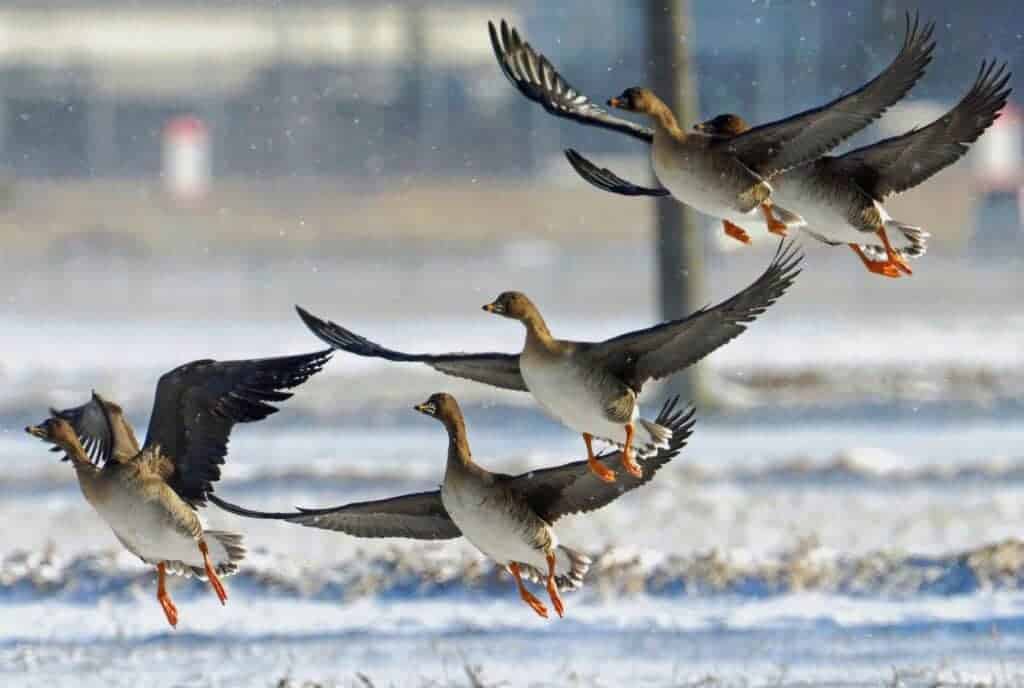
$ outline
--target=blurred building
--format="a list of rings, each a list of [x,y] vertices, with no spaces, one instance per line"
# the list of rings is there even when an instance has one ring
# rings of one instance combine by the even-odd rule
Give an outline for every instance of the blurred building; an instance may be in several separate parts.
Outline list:
[[[466,0],[393,2],[306,0],[0,0],[0,161],[18,177],[155,177],[161,173],[162,134],[173,116],[195,114],[210,131],[213,177],[343,175],[369,179],[414,173],[521,174],[537,169],[565,143],[597,152],[637,152],[634,142],[554,120],[526,102],[500,76],[487,41],[486,22],[504,17],[516,23],[584,91],[602,99],[644,79],[646,55],[643,2],[616,3]],[[735,0],[692,3],[696,35],[691,38],[699,72],[701,112],[740,111],[760,120],[812,105],[855,85],[890,60],[898,46],[908,1],[857,0],[839,5],[820,2],[767,3]],[[939,21],[939,48],[932,72],[914,94],[950,103],[961,95],[982,56],[1021,59],[1020,40],[1004,30],[1016,13],[1011,2],[965,6],[957,0],[940,0],[921,10]]]

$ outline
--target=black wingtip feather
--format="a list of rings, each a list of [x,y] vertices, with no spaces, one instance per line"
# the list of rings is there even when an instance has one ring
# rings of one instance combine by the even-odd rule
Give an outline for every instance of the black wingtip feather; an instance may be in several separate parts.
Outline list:
[[[224,500],[211,492],[207,497],[209,501],[225,511],[236,515],[256,519],[283,520],[302,515],[299,513],[269,512],[259,511],[240,506]]]

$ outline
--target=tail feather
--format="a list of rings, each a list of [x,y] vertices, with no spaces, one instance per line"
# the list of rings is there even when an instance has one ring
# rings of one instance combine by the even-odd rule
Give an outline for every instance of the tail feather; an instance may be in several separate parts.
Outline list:
[[[885,227],[896,252],[905,259],[915,259],[925,255],[927,248],[927,242],[931,235],[920,227],[906,224],[893,220],[886,220]],[[886,261],[886,253],[883,246],[871,244],[859,246],[868,260],[879,261]],[[896,234],[902,235],[902,241]]]
[[[634,437],[634,445],[640,450],[641,454],[653,453],[659,449],[668,448],[674,432],[669,428],[642,418],[636,420],[636,429]]]
[[[581,587],[585,576],[591,566],[592,560],[585,554],[567,547],[559,545],[556,550],[556,570],[555,583],[560,592],[572,591]],[[527,580],[539,584],[545,584],[547,580],[547,572],[525,563],[520,563],[521,574]]]
[[[806,220],[798,214],[773,203],[772,208],[772,212],[776,219],[784,223],[789,228],[801,227],[807,225]]]
[[[214,569],[219,576],[229,576],[237,572],[239,563],[243,560],[246,554],[242,535],[223,531],[207,530],[203,534],[210,548],[210,556],[214,564]],[[165,565],[169,573],[206,580],[207,576],[204,567],[196,566],[180,561],[166,561]]]

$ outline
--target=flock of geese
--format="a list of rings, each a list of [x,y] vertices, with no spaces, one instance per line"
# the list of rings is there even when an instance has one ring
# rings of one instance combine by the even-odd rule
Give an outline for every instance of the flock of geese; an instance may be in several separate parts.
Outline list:
[[[463,537],[513,576],[522,600],[546,618],[548,607],[525,587],[524,580],[544,585],[554,612],[564,615],[561,592],[580,587],[591,562],[586,555],[561,544],[552,525],[562,516],[598,509],[647,482],[683,448],[694,426],[694,411],[671,399],[653,420],[640,417],[638,398],[646,382],[678,373],[734,338],[785,293],[799,273],[803,255],[784,239],[760,278],[727,300],[683,318],[593,343],[556,338],[535,304],[521,291],[504,292],[482,309],[521,322],[525,333],[520,353],[416,354],[388,349],[337,324],[297,308],[306,326],[331,348],[303,355],[236,361],[197,360],[165,373],[158,382],[145,442],[140,445],[120,406],[96,393],[82,406],[57,411],[25,431],[48,442],[74,467],[83,494],[127,549],[157,569],[157,599],[173,628],[179,614],[164,584],[168,572],[206,579],[223,604],[228,596],[220,577],[234,573],[245,554],[239,534],[204,529],[197,510],[210,502],[243,517],[273,519],[369,538],[392,537],[434,540]],[[822,106],[776,122],[752,127],[736,114],[722,114],[685,131],[670,110],[650,89],[630,88],[608,101],[609,106],[649,116],[653,129],[614,116],[575,89],[506,22],[488,28],[499,67],[520,92],[556,116],[623,133],[650,144],[653,168],[662,187],[639,187],[568,149],[567,159],[583,178],[604,191],[633,196],[670,196],[722,221],[726,234],[747,244],[750,230],[763,222],[769,232],[784,236],[794,228],[830,245],[848,244],[870,272],[893,278],[912,273],[908,261],[924,254],[928,233],[890,218],[881,203],[887,196],[914,187],[958,159],[998,116],[1009,94],[1007,65],[983,62],[973,86],[955,107],[928,125],[836,157],[827,152],[878,118],[912,88],[932,58],[934,26],[908,16],[903,47],[888,67],[867,84]],[[548,414],[583,437],[587,459],[514,476],[489,471],[473,459],[462,412],[453,396],[439,392],[414,408],[442,423],[448,435],[448,459],[440,490],[333,507],[278,513],[243,508],[213,495],[234,424],[264,419],[331,359],[333,349],[393,361],[423,363],[443,373],[510,390],[528,392]],[[595,455],[594,439],[618,449]]]

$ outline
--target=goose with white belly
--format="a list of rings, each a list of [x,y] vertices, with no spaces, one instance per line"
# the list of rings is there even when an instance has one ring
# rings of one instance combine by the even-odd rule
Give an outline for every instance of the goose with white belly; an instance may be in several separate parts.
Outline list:
[[[799,207],[809,226],[803,230],[826,244],[850,246],[869,271],[891,277],[900,276],[880,255],[877,246],[861,246],[866,237],[876,234],[888,251],[892,250],[885,229],[895,229],[904,238],[895,251],[915,258],[922,255],[928,234],[919,228],[892,219],[882,204],[886,197],[911,189],[960,159],[998,117],[1012,90],[1007,85],[1012,75],[1005,63],[998,66],[993,61],[982,63],[974,83],[958,104],[933,122],[899,136],[888,138],[838,156],[825,156],[787,172],[775,180],[776,195]],[[726,141],[749,129],[742,118],[734,114],[723,114],[694,127],[698,130]]]
[[[934,50],[933,23],[920,28],[917,17],[908,17],[902,49],[890,65],[869,83],[822,106],[785,119],[752,128],[727,141],[698,132],[686,132],[666,104],[647,88],[630,88],[608,102],[610,106],[648,115],[654,122],[653,129],[614,116],[569,85],[546,57],[538,53],[503,21],[499,30],[489,24],[492,46],[502,71],[520,92],[556,116],[572,119],[587,125],[614,130],[652,144],[652,166],[663,188],[651,189],[626,184],[608,190],[632,196],[671,196],[722,221],[726,235],[748,244],[751,238],[742,228],[756,212],[762,213],[770,231],[785,235],[787,227],[805,224],[797,206],[783,211],[771,189],[775,175],[819,157],[880,117],[886,109],[902,98],[923,74]],[[894,253],[886,257],[896,267],[904,265]]]
[[[560,593],[580,587],[591,563],[588,556],[560,544],[553,525],[562,516],[596,510],[651,480],[657,471],[679,453],[693,429],[693,410],[677,410],[678,399],[665,403],[656,421],[671,431],[670,442],[645,460],[643,478],[629,477],[613,486],[596,479],[585,463],[581,461],[514,476],[490,472],[473,460],[460,407],[452,395],[437,393],[415,409],[442,422],[449,436],[446,470],[440,490],[405,495],[387,499],[316,509],[299,508],[294,512],[262,512],[238,506],[211,494],[210,500],[227,511],[244,517],[279,520],[369,538],[395,537],[428,540],[453,539],[462,536],[513,576],[521,598],[541,617],[548,617],[547,607],[524,586],[523,579],[544,584],[556,613],[562,618],[565,609]],[[615,453],[598,457],[602,465],[619,460]]]
[[[671,439],[671,431],[639,416],[638,397],[646,381],[667,377],[697,362],[737,336],[784,293],[799,274],[802,255],[792,246],[782,242],[768,268],[755,282],[727,300],[683,318],[624,334],[598,343],[555,339],[537,307],[522,292],[505,292],[483,309],[522,322],[527,334],[520,354],[482,353],[422,354],[390,350],[333,322],[321,320],[301,308],[296,308],[306,324],[319,339],[346,352],[394,361],[424,363],[444,373],[511,390],[528,391],[547,413],[583,436],[592,469],[598,477],[609,482],[615,480],[615,473],[596,459],[591,442],[597,438],[624,447],[622,462],[627,471],[638,478],[641,468],[634,460],[634,448],[642,455],[665,445]]]
[[[75,469],[83,496],[107,523],[123,546],[157,569],[157,598],[171,627],[178,624],[178,612],[164,585],[167,572],[207,579],[223,605],[228,595],[219,577],[233,574],[246,553],[239,534],[204,529],[196,509],[206,503],[220,474],[233,424],[260,420],[278,411],[269,402],[282,402],[292,395],[283,391],[301,384],[322,368],[331,355],[330,350],[310,354],[276,358],[222,362],[202,360],[186,364],[163,375],[158,383],[145,444],[140,446],[120,407],[94,393],[85,405],[61,411],[51,409],[51,416],[40,424],[26,428],[27,432],[55,445],[54,451],[62,451]]]

